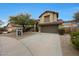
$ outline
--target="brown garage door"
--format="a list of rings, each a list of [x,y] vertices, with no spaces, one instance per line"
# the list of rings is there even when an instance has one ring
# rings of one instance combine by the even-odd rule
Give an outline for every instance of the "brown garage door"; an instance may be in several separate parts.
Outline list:
[[[55,26],[52,25],[50,26],[41,26],[41,32],[48,33],[58,33],[58,26],[54,25]]]

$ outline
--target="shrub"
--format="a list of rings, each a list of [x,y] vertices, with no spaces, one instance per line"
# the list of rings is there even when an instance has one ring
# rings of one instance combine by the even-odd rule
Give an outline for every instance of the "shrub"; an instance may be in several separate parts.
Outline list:
[[[64,29],[59,29],[59,33],[60,35],[64,35],[64,31],[65,33]]]
[[[79,49],[79,32],[73,32],[69,35],[71,36],[71,41],[74,46]]]

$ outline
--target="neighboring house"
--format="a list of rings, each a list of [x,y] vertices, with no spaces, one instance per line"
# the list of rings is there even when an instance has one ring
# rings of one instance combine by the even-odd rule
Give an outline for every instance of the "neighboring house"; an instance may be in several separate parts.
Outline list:
[[[78,24],[73,21],[64,21],[63,25],[65,26],[63,27],[76,27],[77,25]]]
[[[73,23],[77,24],[77,28],[79,28],[79,20],[72,20]]]
[[[64,21],[63,25],[65,29],[66,34],[67,33],[72,31],[76,31],[76,29],[78,25],[74,20],[70,20],[72,21]]]
[[[40,15],[39,18],[40,18],[39,25],[39,32],[52,33],[58,33],[58,27],[60,23],[58,20],[58,12],[52,11],[46,11]]]
[[[10,32],[14,31],[16,28],[16,26],[14,24],[10,23],[8,23],[7,27],[7,31]]]

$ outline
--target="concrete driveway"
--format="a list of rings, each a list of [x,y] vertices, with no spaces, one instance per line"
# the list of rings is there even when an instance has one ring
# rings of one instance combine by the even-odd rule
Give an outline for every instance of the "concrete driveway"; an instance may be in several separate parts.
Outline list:
[[[60,43],[60,39],[58,34],[54,34],[44,33],[36,33],[36,34],[29,36],[19,40],[18,38],[18,40],[13,38],[9,37],[0,36],[0,55],[5,55],[9,56],[10,55],[15,56],[19,55],[17,56],[61,56],[62,54]]]
[[[23,56],[28,55],[26,56],[31,55],[27,48],[17,40],[13,38],[8,37],[0,36],[0,55],[5,56]]]

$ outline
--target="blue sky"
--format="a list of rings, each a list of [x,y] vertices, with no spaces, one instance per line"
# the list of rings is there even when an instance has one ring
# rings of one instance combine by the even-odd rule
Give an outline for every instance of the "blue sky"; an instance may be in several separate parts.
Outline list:
[[[73,18],[73,14],[78,11],[79,11],[79,4],[73,4],[69,3],[71,4],[65,3],[62,4],[62,3],[57,4],[59,3],[24,3],[26,4],[22,3],[1,3],[0,6],[0,20],[3,20],[5,23],[6,24],[9,19],[9,16],[13,16],[21,13],[27,13],[31,14],[33,18],[38,19],[39,15],[45,11],[48,10],[57,11],[59,14],[59,19],[63,19],[65,21],[74,19]]]

